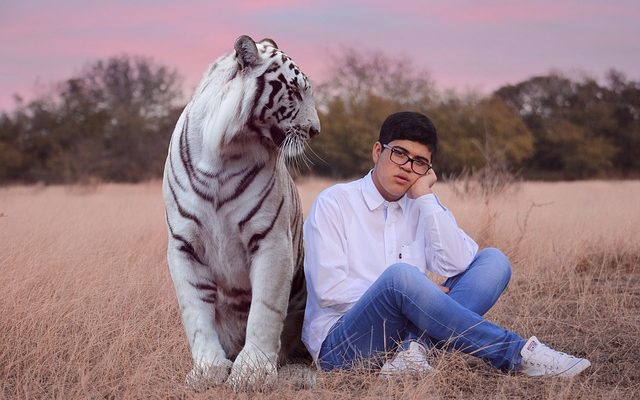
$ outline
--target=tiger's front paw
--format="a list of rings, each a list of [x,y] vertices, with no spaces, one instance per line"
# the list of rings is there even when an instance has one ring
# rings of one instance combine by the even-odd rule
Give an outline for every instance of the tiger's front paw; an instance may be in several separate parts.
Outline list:
[[[268,390],[276,384],[277,378],[277,354],[267,354],[256,348],[245,346],[236,359],[234,363],[229,377],[226,384],[235,391],[259,391]]]
[[[224,359],[220,362],[212,363],[204,363],[199,365],[195,365],[186,378],[186,385],[190,388],[196,391],[203,391],[209,388],[222,384],[228,377],[233,364],[229,359]]]

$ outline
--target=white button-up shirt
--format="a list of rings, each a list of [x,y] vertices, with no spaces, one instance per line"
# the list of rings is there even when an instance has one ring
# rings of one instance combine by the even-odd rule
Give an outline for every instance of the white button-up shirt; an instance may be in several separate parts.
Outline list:
[[[435,194],[428,194],[415,199],[405,196],[396,202],[387,202],[376,189],[370,173],[362,179],[348,183],[338,184],[323,191],[315,201],[304,224],[305,272],[308,293],[302,339],[316,362],[321,345],[331,328],[341,316],[349,310],[386,268],[395,263],[404,262],[415,266],[424,272],[430,271],[445,277],[455,276],[466,269],[477,253],[478,244],[459,228],[451,212],[443,206]]]

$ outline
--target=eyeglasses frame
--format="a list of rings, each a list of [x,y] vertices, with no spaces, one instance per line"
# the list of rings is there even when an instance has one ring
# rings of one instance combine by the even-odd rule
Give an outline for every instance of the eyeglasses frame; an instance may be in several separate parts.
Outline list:
[[[399,151],[395,146],[390,146],[387,144],[382,144],[382,148],[390,150],[390,161],[399,166],[403,166],[408,162],[412,163],[410,167],[413,172],[421,176],[425,175],[431,170],[433,166],[431,162],[427,161],[427,166],[428,166],[427,170],[423,173],[417,172],[414,168],[414,161],[422,161],[411,157],[407,154],[402,154],[408,159],[403,163],[398,163],[392,159],[393,153]]]

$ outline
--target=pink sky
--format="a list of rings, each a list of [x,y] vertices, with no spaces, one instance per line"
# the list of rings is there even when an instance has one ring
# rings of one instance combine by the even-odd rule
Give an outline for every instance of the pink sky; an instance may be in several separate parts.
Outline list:
[[[157,62],[177,69],[185,78],[185,91],[190,92],[209,63],[221,54],[230,50],[236,37],[247,33],[256,39],[271,37],[296,61],[316,83],[326,79],[330,69],[330,55],[346,47],[382,51],[390,55],[409,58],[417,68],[428,70],[439,88],[471,89],[488,92],[508,83],[513,83],[556,69],[570,73],[581,71],[600,79],[611,66],[621,70],[631,79],[640,80],[640,2],[636,0],[502,1],[338,0],[321,1],[301,0],[242,1],[216,0],[170,1],[166,0],[106,1],[67,0],[7,0],[0,3],[0,110],[10,110],[14,107],[13,95],[17,93],[28,100],[48,85],[73,76],[87,63],[123,53],[150,56]]]

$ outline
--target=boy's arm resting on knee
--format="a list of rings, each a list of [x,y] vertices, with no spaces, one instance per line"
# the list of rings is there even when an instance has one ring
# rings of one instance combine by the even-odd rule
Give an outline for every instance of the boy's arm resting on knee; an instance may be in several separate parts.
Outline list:
[[[425,253],[428,269],[437,274],[446,277],[454,276],[466,270],[478,251],[478,244],[460,228],[451,212],[441,203],[435,194],[428,194],[417,199],[420,210],[420,216],[419,231],[424,233]]]
[[[358,299],[367,287],[364,283],[349,277],[348,259],[346,253],[346,239],[344,235],[343,222],[337,206],[332,200],[319,197],[314,204],[304,225],[305,273],[310,294],[316,297],[321,307],[330,307],[339,312],[343,312],[350,308]]]

